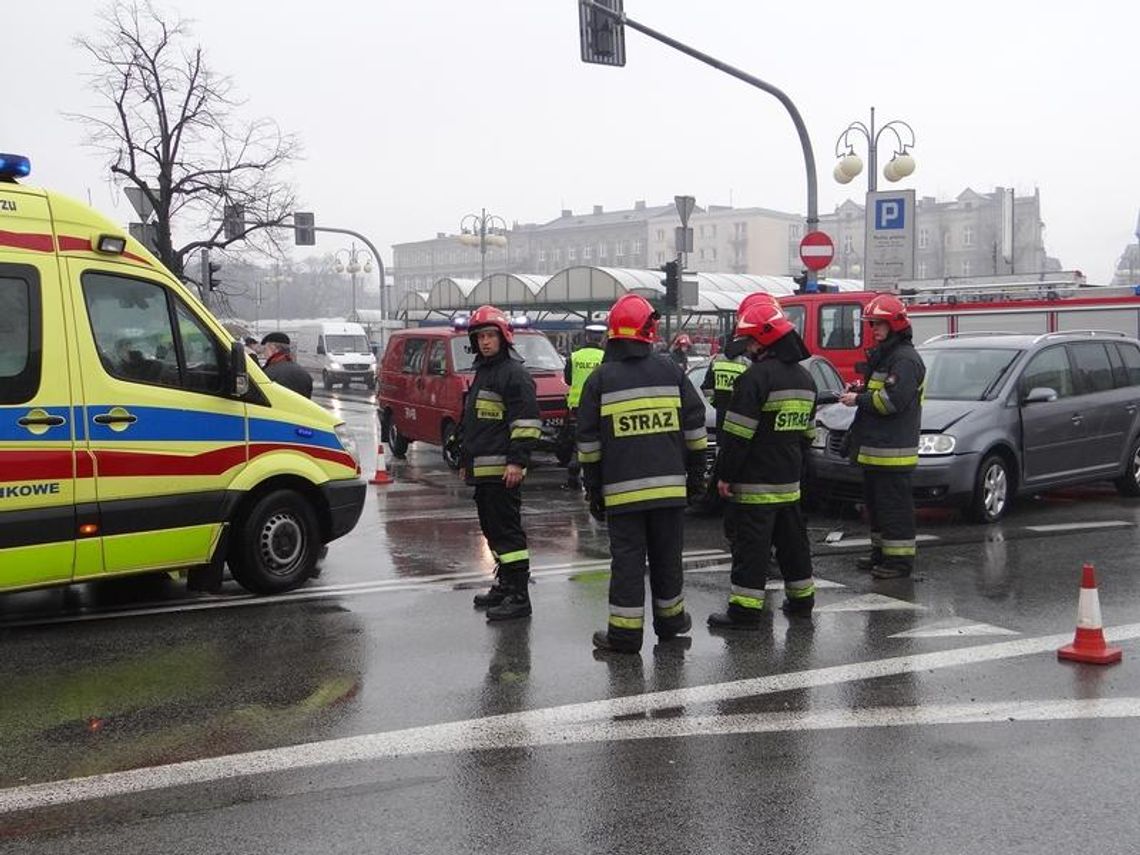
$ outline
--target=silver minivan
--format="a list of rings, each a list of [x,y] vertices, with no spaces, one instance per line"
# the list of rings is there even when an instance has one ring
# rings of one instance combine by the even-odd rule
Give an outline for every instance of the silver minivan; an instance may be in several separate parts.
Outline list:
[[[1017,493],[1110,479],[1124,496],[1140,495],[1140,341],[1122,334],[1097,331],[1074,331],[1039,335],[995,333],[958,334],[931,339],[918,348],[927,369],[918,462],[913,481],[916,500],[922,504],[958,504],[979,523],[999,520]],[[855,412],[850,408],[828,408],[819,412],[811,466],[817,494],[836,499],[856,499],[861,496],[861,469],[842,456],[846,434]]]

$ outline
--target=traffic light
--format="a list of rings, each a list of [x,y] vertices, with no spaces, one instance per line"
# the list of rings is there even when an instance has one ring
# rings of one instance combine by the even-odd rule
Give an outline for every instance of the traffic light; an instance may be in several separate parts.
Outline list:
[[[797,293],[802,293],[807,285],[808,277],[808,272],[807,268],[802,268],[799,276],[793,276],[793,282],[798,286],[796,290]]]
[[[243,205],[233,204],[223,206],[223,233],[226,241],[235,240],[241,237],[245,233],[244,210]]]
[[[311,212],[295,212],[293,216],[295,233],[295,245],[300,246],[311,246],[315,245],[315,215]]]
[[[202,288],[204,292],[210,292],[218,288],[221,284],[216,275],[221,269],[221,263],[210,261],[208,249],[201,249],[201,278]]]
[[[679,288],[680,280],[678,262],[674,260],[665,263],[662,268],[665,274],[665,278],[660,282],[665,288],[665,307],[668,309],[676,309],[678,306]]]

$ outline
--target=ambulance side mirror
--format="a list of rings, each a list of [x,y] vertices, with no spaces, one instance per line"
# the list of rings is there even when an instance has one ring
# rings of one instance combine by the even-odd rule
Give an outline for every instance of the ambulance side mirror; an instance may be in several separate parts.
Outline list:
[[[229,396],[236,398],[243,398],[249,390],[249,379],[247,369],[247,356],[243,342],[235,341],[231,345],[230,356],[228,368],[226,391]]]

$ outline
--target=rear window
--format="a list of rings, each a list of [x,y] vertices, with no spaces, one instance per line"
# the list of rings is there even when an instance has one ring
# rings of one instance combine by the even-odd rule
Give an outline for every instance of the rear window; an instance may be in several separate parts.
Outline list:
[[[20,265],[0,265],[0,404],[19,404],[30,400],[38,391],[40,379],[42,338],[39,277],[34,267]]]
[[[919,349],[926,367],[925,384],[925,397],[932,399],[957,400],[982,400],[995,390],[1021,351],[1009,349],[981,349],[947,348],[943,349]]]
[[[788,306],[781,306],[781,311],[796,328],[797,332],[802,336],[804,333],[804,325],[805,311],[803,305],[792,305]]]
[[[1111,366],[1105,345],[1098,342],[1072,344],[1073,357],[1082,391],[1086,393],[1111,390],[1114,386]]]
[[[1122,343],[1117,343],[1115,346],[1122,359],[1125,373],[1126,384],[1130,386],[1140,385],[1140,350],[1134,345]]]
[[[862,343],[861,305],[856,302],[821,306],[818,336],[818,347],[825,349],[848,349],[860,347]]]
[[[426,340],[419,338],[414,338],[406,341],[404,346],[402,364],[402,373],[417,374],[421,372],[426,349]]]
[[[565,362],[547,337],[541,334],[515,334],[514,348],[524,360],[525,367],[532,371],[562,371]],[[470,372],[474,370],[473,365],[475,355],[470,346],[470,342],[467,336],[456,336],[451,341],[452,360],[456,370],[460,372]]]

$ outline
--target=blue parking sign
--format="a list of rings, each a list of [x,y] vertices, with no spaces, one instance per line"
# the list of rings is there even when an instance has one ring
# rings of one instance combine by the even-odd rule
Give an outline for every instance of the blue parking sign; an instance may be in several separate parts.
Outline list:
[[[906,207],[904,198],[881,198],[875,200],[875,230],[881,230],[905,229],[905,213]]]

